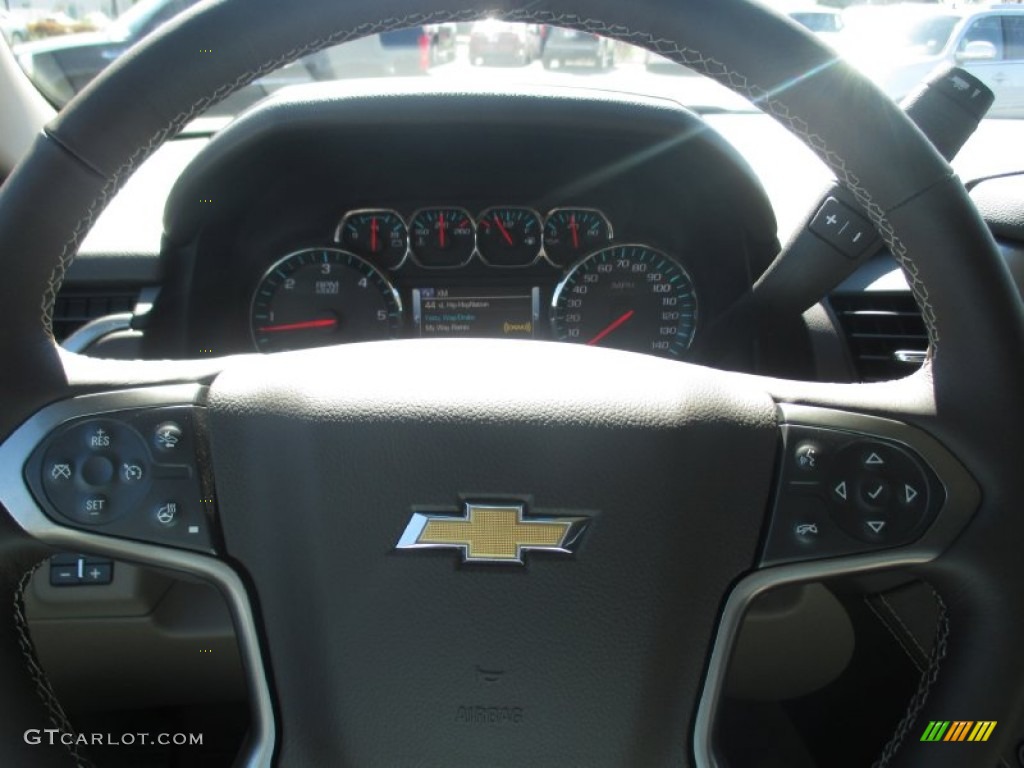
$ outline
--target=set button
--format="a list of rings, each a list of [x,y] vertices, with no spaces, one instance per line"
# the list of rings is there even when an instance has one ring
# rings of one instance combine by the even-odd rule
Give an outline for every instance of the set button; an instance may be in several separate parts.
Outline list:
[[[107,496],[100,494],[93,494],[81,497],[75,508],[77,518],[82,522],[90,524],[99,524],[108,521],[113,515],[113,509]]]

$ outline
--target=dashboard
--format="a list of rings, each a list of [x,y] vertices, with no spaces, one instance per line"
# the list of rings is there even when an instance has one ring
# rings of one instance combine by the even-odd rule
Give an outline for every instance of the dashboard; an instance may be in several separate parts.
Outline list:
[[[165,214],[163,248],[168,274],[147,335],[148,354],[168,357],[279,351],[340,343],[399,338],[512,338],[598,345],[690,360],[703,330],[744,295],[778,250],[773,210],[754,173],[730,145],[696,115],[667,100],[565,89],[526,91],[513,95],[488,91],[369,94],[319,89],[269,100],[224,129],[193,160],[172,189]]]

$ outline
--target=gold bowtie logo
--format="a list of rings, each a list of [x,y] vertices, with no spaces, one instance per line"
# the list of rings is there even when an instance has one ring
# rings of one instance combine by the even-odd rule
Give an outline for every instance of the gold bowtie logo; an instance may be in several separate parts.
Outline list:
[[[588,517],[566,517],[526,516],[524,504],[485,504],[466,502],[464,516],[424,513],[414,513],[397,545],[397,549],[438,548],[452,548],[461,550],[464,562],[481,562],[523,564],[523,552],[530,550],[570,553],[586,526]]]

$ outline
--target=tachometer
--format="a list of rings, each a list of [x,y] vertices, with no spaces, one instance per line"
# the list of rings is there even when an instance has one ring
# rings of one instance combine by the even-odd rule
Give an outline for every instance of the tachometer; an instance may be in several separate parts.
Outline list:
[[[398,294],[378,269],[356,255],[342,250],[318,248],[303,250],[290,254],[271,266],[257,286],[252,302],[250,316],[251,333],[257,350],[268,352],[390,338],[396,335],[401,323],[402,307]]]
[[[572,267],[555,291],[551,312],[553,335],[560,340],[641,352],[669,357],[681,355],[691,345],[697,325],[697,298],[693,282],[686,270],[674,259],[659,251],[643,245],[621,245],[605,248],[585,258]]]

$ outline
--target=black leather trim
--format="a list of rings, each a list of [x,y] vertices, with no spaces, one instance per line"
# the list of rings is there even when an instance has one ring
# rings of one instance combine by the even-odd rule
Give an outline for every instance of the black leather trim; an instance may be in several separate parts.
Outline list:
[[[996,236],[1024,243],[1024,173],[1010,175],[983,180],[972,185],[970,194],[972,199]]]

